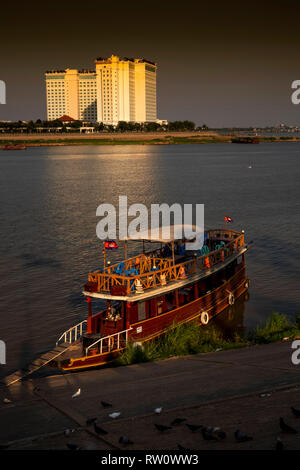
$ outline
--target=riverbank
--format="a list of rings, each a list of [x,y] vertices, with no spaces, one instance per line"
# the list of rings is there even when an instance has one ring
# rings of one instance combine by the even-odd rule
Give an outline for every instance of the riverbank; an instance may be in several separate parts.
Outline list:
[[[52,134],[4,134],[0,136],[0,146],[11,144],[23,144],[30,147],[43,146],[87,145],[166,145],[189,144],[220,143],[230,143],[233,136],[227,135],[222,135],[212,132],[178,132],[156,133],[143,133],[126,132],[122,133],[108,133],[76,134],[72,133]],[[282,136],[272,137],[274,136],[258,136],[259,142],[300,142],[300,137]]]
[[[281,436],[285,449],[299,449],[299,434],[292,435],[281,433],[278,419],[281,415],[287,423],[300,431],[299,421],[293,416],[290,407],[300,408],[299,367],[291,363],[291,341],[262,345],[258,345],[232,351],[221,351],[208,354],[199,354],[122,367],[40,378],[36,377],[19,384],[0,390],[0,443],[13,450],[22,449],[67,449],[67,443],[74,443],[84,449],[106,450],[157,449],[177,449],[218,450],[240,450],[275,449],[277,436]],[[220,441],[205,441],[199,431],[194,433],[189,430],[185,423],[207,426],[217,426],[226,432],[227,437]],[[186,419],[184,423],[176,426],[163,433],[157,431],[154,424],[170,425],[175,418]],[[104,435],[95,434],[93,426],[86,425],[86,419],[96,417],[99,425],[108,433]],[[253,440],[243,443],[236,443],[234,433],[237,428],[251,436]],[[124,434],[134,443],[126,446],[119,443],[119,439]],[[120,416],[113,421],[108,415],[113,411],[120,411]],[[111,403],[113,407],[106,409],[101,406],[101,400]],[[73,394],[79,387],[81,391],[79,398],[71,399]],[[160,416],[153,411],[157,407],[163,407]],[[7,404],[3,402],[4,397],[12,401]],[[66,428],[74,431],[65,434]]]
[[[230,336],[224,336],[224,332],[216,327],[211,323],[205,327],[200,327],[197,322],[183,324],[175,328],[167,330],[166,334],[153,341],[147,342],[139,346],[129,344],[118,360],[116,361],[117,365],[126,365],[143,362],[155,361],[168,358],[200,353],[208,353],[220,350],[225,350],[236,349],[261,344],[265,344],[285,340],[292,340],[300,338],[300,318],[298,315],[294,321],[289,320],[286,315],[275,312],[264,322],[252,330],[246,331],[240,333],[236,332]]]

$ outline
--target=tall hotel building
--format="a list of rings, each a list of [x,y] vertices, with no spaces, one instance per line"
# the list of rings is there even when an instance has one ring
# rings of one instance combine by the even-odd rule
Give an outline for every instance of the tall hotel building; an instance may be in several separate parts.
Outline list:
[[[115,125],[120,121],[153,122],[157,121],[156,108],[156,64],[144,59],[131,59],[125,58],[121,60],[113,55],[108,59],[99,58],[95,60],[95,70],[84,70],[68,69],[60,71],[52,71],[46,72],[47,113],[47,120],[53,120],[65,115],[69,116],[76,120],[99,122]]]

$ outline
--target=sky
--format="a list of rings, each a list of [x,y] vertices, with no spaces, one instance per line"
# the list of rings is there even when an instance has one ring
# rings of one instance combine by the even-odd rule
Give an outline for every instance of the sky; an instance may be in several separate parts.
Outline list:
[[[291,83],[300,78],[300,2],[289,0],[258,1],[180,2],[179,6],[173,1],[90,2],[86,3],[64,2],[53,0],[49,3],[29,0],[18,1],[1,4],[0,55],[0,80],[6,81],[7,93],[7,104],[0,106],[0,120],[27,120],[46,119],[46,106],[44,72],[49,69],[80,68],[93,68],[95,57],[108,57],[114,54],[124,57],[143,57],[158,63],[157,84],[158,118],[171,121],[189,119],[199,125],[204,123],[211,127],[255,126],[276,125],[284,122],[289,125],[300,125],[300,106],[291,103]]]

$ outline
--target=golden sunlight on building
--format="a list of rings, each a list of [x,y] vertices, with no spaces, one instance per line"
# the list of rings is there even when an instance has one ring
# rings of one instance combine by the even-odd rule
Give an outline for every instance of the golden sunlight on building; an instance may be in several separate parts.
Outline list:
[[[117,125],[119,121],[136,122],[153,122],[157,121],[156,108],[156,76],[157,64],[143,59],[133,59],[125,58],[121,59],[117,56],[112,55],[109,59],[97,58],[95,62],[96,70],[83,70],[67,69],[60,71],[46,71],[47,115],[48,120],[56,119],[65,114],[75,119],[94,122],[98,121],[107,124]]]

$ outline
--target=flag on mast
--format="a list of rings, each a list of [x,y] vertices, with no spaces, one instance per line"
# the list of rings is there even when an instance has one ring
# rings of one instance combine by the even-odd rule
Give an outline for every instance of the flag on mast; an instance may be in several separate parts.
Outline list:
[[[230,217],[226,216],[225,217],[225,224],[228,223],[234,222],[233,221]]]
[[[118,249],[118,246],[116,242],[112,240],[106,240],[104,243],[104,248],[105,250],[109,250]]]

